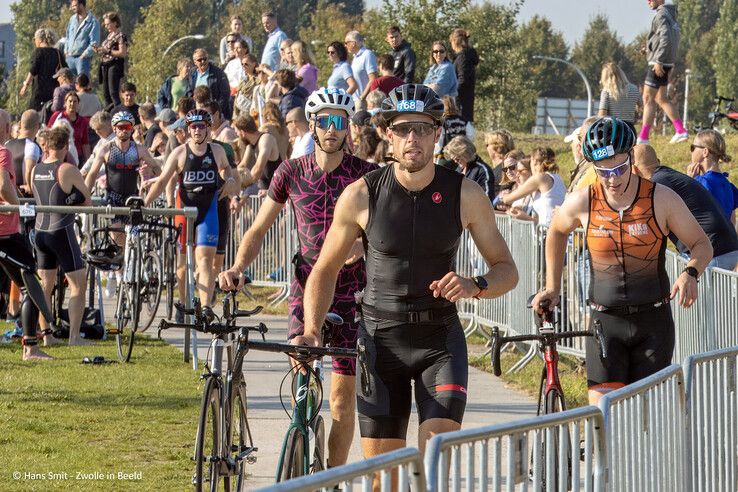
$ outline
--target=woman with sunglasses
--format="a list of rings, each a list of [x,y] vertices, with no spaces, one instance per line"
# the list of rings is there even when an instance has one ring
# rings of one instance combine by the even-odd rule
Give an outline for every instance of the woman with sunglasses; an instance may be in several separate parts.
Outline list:
[[[538,148],[533,150],[530,159],[532,176],[519,187],[507,194],[499,196],[495,199],[494,205],[501,203],[509,205],[518,200],[527,196],[531,196],[533,210],[536,214],[538,223],[542,225],[549,225],[555,209],[563,203],[566,193],[566,188],[558,172],[558,166],[555,161],[555,153],[549,148]]]
[[[442,41],[435,41],[432,46],[431,53],[429,57],[430,68],[423,83],[433,90],[442,98],[445,96],[457,97],[458,93],[458,82],[455,68],[449,59],[445,45]]]
[[[726,144],[722,135],[717,131],[711,129],[700,131],[695,137],[691,149],[691,164],[687,170],[689,175],[695,179],[709,191],[720,205],[721,209],[735,227],[736,221],[735,211],[738,206],[738,188],[728,180],[727,174],[721,171],[720,162],[730,163],[732,159],[726,151]]]
[[[333,70],[327,82],[327,88],[341,89],[345,91],[349,94],[352,94],[358,90],[358,85],[354,79],[351,67],[347,60],[348,56],[348,51],[344,44],[338,41],[334,41],[328,46],[327,53],[330,60],[333,65]]]
[[[500,184],[501,189],[500,194],[505,195],[517,189],[525,183],[532,175],[530,160],[521,150],[516,149],[505,155],[503,163],[503,178]],[[533,220],[532,195],[528,195],[514,201],[509,205],[502,203],[498,203],[495,210],[504,211],[516,218],[522,220]]]
[[[634,132],[624,121],[609,117],[599,119],[588,128],[583,139],[583,155],[592,163],[597,174],[597,182],[570,194],[555,215],[548,229],[546,240],[546,288],[536,295],[532,305],[541,313],[540,301],[548,300],[552,308],[560,302],[560,288],[566,248],[570,232],[579,227],[584,227],[590,265],[589,302],[592,309],[592,322],[600,323],[608,345],[607,359],[601,357],[597,342],[589,337],[586,342],[586,361],[589,402],[596,405],[602,395],[649,376],[671,364],[675,339],[674,324],[669,303],[679,295],[679,304],[686,309],[697,299],[697,279],[709,263],[713,250],[708,238],[680,196],[670,189],[642,178],[632,172],[633,148],[636,140]],[[693,255],[672,286],[667,274],[665,253],[667,236],[672,233],[685,244]]]

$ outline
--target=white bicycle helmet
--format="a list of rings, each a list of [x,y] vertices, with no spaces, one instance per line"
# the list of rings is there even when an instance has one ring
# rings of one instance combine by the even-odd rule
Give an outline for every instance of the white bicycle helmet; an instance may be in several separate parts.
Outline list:
[[[133,115],[127,111],[119,111],[113,115],[111,121],[111,125],[114,126],[120,122],[128,122],[135,125],[135,120]]]
[[[311,94],[306,102],[305,111],[306,120],[310,120],[312,115],[317,114],[320,110],[328,108],[333,109],[343,110],[347,112],[349,119],[353,116],[355,110],[353,98],[341,88],[328,88],[322,87]]]

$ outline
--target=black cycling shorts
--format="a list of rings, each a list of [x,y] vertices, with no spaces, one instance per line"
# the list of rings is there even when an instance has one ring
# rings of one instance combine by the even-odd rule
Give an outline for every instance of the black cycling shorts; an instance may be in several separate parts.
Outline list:
[[[653,69],[653,65],[649,65],[646,76],[644,84],[651,87],[655,88],[659,88],[668,85],[669,81],[669,75],[673,67],[667,66],[663,66],[664,75],[660,77],[656,75]]]
[[[35,247],[39,270],[55,270],[60,265],[64,273],[70,273],[81,269],[85,267],[85,263],[82,256],[79,244],[73,230],[73,225],[68,226],[54,231],[37,231],[35,237]]]
[[[366,347],[366,363],[368,375],[357,369],[357,405],[361,436],[365,438],[390,438],[405,439],[411,409],[412,391],[411,382],[414,382],[415,399],[420,423],[433,418],[450,419],[461,424],[465,409],[468,378],[468,362],[466,342],[458,316],[454,314],[441,321],[412,324],[400,324],[390,321],[381,321],[366,317],[359,324],[358,340]],[[362,389],[365,382],[370,389],[370,395],[365,395]]]
[[[621,383],[626,385],[644,378],[670,365],[672,360],[675,338],[675,330],[670,306],[666,304],[657,308],[628,315],[612,314],[605,311],[593,311],[591,321],[600,320],[607,349],[607,358],[602,360],[599,345],[592,336],[586,338],[586,357],[587,381],[589,387],[610,383]]]

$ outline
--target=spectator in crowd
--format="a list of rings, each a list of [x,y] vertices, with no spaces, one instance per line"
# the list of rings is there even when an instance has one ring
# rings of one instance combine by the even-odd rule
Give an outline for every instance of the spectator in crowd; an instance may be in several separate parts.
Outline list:
[[[413,83],[415,78],[416,58],[415,53],[412,48],[410,43],[403,39],[400,30],[398,26],[391,26],[387,32],[387,41],[391,48],[390,54],[394,60],[393,75],[400,79],[405,83]]]
[[[246,43],[250,54],[253,50],[253,40],[247,35],[243,34],[243,22],[240,16],[234,14],[230,19],[230,32],[220,40],[219,51],[221,65],[224,66],[232,59],[237,57],[236,53],[233,50],[233,45],[228,43],[228,39],[234,34]]]
[[[59,85],[55,75],[62,69],[66,67],[66,61],[62,54],[54,45],[56,40],[54,32],[50,29],[38,29],[34,35],[34,42],[35,48],[31,56],[30,68],[20,90],[20,96],[24,97],[31,86],[31,98],[29,108],[40,112],[45,103],[51,101],[55,90]]]
[[[230,88],[230,95],[235,95],[238,89],[239,84],[245,77],[245,72],[242,64],[241,59],[250,53],[247,43],[236,36],[237,35],[232,34],[228,36],[233,36],[233,48],[237,56],[230,60],[224,68],[224,72],[227,76]]]
[[[353,76],[351,65],[347,62],[348,54],[346,47],[338,41],[334,41],[328,46],[327,51],[328,56],[333,66],[333,70],[327,82],[327,88],[338,88],[344,90],[351,95],[357,91],[358,86]]]
[[[370,126],[361,127],[357,149],[354,155],[359,158],[368,162],[376,162],[375,159],[377,155],[377,149],[382,143],[382,141],[376,132],[375,129]]]
[[[103,17],[103,23],[109,34],[99,47],[95,45],[92,49],[100,56],[99,75],[98,79],[103,87],[105,103],[107,107],[116,106],[121,103],[119,96],[121,82],[125,75],[125,60],[127,56],[128,44],[127,36],[121,30],[121,20],[118,14],[114,12],[108,12]]]
[[[371,81],[377,78],[378,72],[377,62],[375,53],[364,45],[364,37],[357,31],[351,31],[346,34],[344,43],[349,53],[353,55],[351,66],[353,76],[357,86],[356,92],[354,93],[355,97],[362,95],[365,89]]]
[[[126,111],[133,115],[136,126],[140,126],[141,123],[139,115],[139,106],[136,101],[137,91],[136,85],[130,82],[126,82],[120,85],[120,96],[121,104],[114,106],[110,112],[112,116],[119,112]]]
[[[287,115],[285,119],[287,128],[292,145],[292,151],[290,155],[290,159],[295,159],[314,152],[314,141],[313,136],[310,132],[308,122],[305,116],[304,108],[293,108]]]
[[[279,69],[286,69],[290,70],[295,71],[297,67],[294,61],[291,46],[293,44],[293,40],[289,39],[284,39],[280,44],[280,60]]]
[[[54,112],[61,111],[64,107],[64,102],[66,94],[75,90],[73,83],[74,81],[74,77],[72,71],[68,68],[62,68],[54,74],[54,78],[58,81],[58,87],[55,88],[53,92],[53,97],[51,107],[51,111]]]
[[[456,97],[458,93],[458,83],[455,69],[449,60],[446,47],[442,41],[433,41],[431,52],[429,56],[429,70],[425,78],[423,83],[433,90],[441,97],[447,96]]]
[[[109,112],[101,111],[96,113],[90,118],[89,125],[92,130],[96,133],[99,139],[92,151],[90,156],[80,170],[85,177],[94,161],[96,155],[100,148],[107,142],[115,138],[115,134],[112,127],[112,116]],[[101,169],[100,174],[104,174],[104,169]]]
[[[89,118],[97,112],[102,110],[102,104],[99,98],[92,90],[88,76],[84,74],[81,74],[76,77],[75,88],[80,99],[79,112],[81,115]]]
[[[361,96],[365,100],[371,92],[379,90],[386,95],[390,93],[395,88],[404,84],[403,80],[394,76],[393,74],[394,66],[394,58],[390,55],[381,55],[378,59],[379,68],[381,75],[370,82],[365,88]]]
[[[267,190],[275,171],[284,158],[280,156],[277,142],[272,133],[267,131],[263,128],[257,130],[255,119],[245,115],[240,117],[236,125],[239,130],[239,137],[248,143],[252,148],[251,152],[253,156],[253,166],[249,168],[242,166],[249,161],[249,156],[245,155],[239,166],[239,173],[242,185],[248,187],[258,183],[258,190]],[[268,102],[266,106],[274,104]]]
[[[609,116],[621,119],[631,126],[631,128],[635,133],[635,118],[636,106],[641,97],[640,92],[637,86],[628,80],[626,75],[618,65],[612,62],[604,64],[602,68],[600,83],[602,87],[598,115],[600,117]]]
[[[144,135],[144,144],[147,148],[151,148],[155,136],[162,131],[156,119],[156,109],[153,103],[147,102],[140,105],[138,113],[139,113],[139,118],[141,122],[141,129]]]
[[[479,63],[479,57],[475,49],[470,46],[468,31],[458,28],[453,30],[449,38],[451,48],[454,54],[453,58],[453,62],[458,82],[458,90],[457,103],[460,109],[461,116],[466,122],[473,123],[474,119],[474,103],[476,91],[476,68]]]
[[[485,143],[486,149],[490,158],[493,173],[495,177],[495,182],[500,183],[502,176],[502,165],[504,160],[504,156],[509,152],[515,149],[515,143],[512,135],[507,129],[500,129],[485,134]]]
[[[252,106],[252,98],[254,89],[258,84],[256,72],[258,62],[256,58],[253,54],[247,54],[239,60],[244,72],[244,77],[239,84],[234,98],[233,119],[235,120],[242,114],[249,114]]]
[[[378,89],[372,91],[368,94],[366,98],[367,110],[373,115],[378,113],[381,108],[381,104],[387,97],[386,93]]]
[[[54,112],[48,122],[50,127],[53,127],[55,122],[59,119],[67,120],[73,132],[73,142],[78,158],[76,163],[78,166],[86,160],[90,154],[90,149],[88,135],[88,131],[89,119],[79,114],[79,97],[75,91],[70,91],[65,95],[63,111]]]
[[[350,139],[349,141],[353,149],[356,149],[360,143],[361,139],[361,134],[363,129],[370,126],[371,114],[365,110],[358,110],[353,114],[349,120],[349,135]]]
[[[463,136],[456,136],[444,147],[443,153],[446,158],[456,163],[461,169],[462,174],[467,178],[478,183],[492,203],[495,198],[495,194],[497,186],[494,176],[487,164],[478,156],[476,149],[472,141]]]
[[[494,204],[502,203],[509,205],[525,196],[532,195],[532,207],[535,212],[538,224],[547,225],[551,222],[555,208],[563,203],[566,193],[566,188],[558,173],[558,166],[555,161],[555,154],[552,149],[538,147],[532,153],[530,159],[532,175],[527,181],[516,189],[507,194],[502,194],[496,198]]]
[[[65,160],[77,166],[82,162],[79,157],[79,154],[74,143],[74,130],[69,121],[64,118],[57,118],[50,127],[49,130],[60,128],[68,134],[68,146]],[[48,155],[48,131],[45,135],[45,145],[41,146],[45,149],[42,158],[45,159]]]
[[[256,68],[257,84],[254,89],[252,97],[252,104],[251,115],[261,124],[263,121],[263,105],[270,101],[279,100],[279,87],[275,80],[271,79],[261,65]]]
[[[474,136],[472,132],[467,136],[467,123],[460,115],[454,99],[449,96],[443,97],[444,111],[441,122],[442,132],[435,149],[435,154],[437,159],[436,164],[453,170],[457,167],[455,162],[445,157],[443,150],[448,143],[454,138],[458,136],[463,136],[473,140]]]
[[[300,108],[304,109],[309,93],[303,87],[299,85],[294,71],[286,69],[279,69],[275,75],[275,80],[279,87],[282,95],[279,104],[279,108],[281,112],[282,116],[286,118],[287,114],[294,108]]]
[[[691,146],[691,163],[688,168],[688,174],[693,177],[709,191],[719,204],[724,215],[732,224],[736,224],[735,210],[738,206],[738,188],[727,179],[728,174],[721,172],[720,162],[730,163],[732,159],[726,152],[726,144],[723,137],[718,131],[710,129],[701,131],[696,135]]]
[[[507,194],[521,186],[532,176],[530,164],[530,159],[520,150],[517,149],[510,152],[505,156],[503,166],[503,179],[500,185],[501,190],[500,195]],[[508,205],[501,203],[497,203],[496,210],[506,211],[508,215],[520,220],[528,220],[533,221],[532,195],[527,195]]]
[[[587,161],[584,157],[582,150],[582,140],[584,131],[600,118],[596,116],[592,116],[584,120],[581,126],[574,129],[571,134],[564,138],[564,142],[570,144],[571,151],[574,159],[575,165],[570,174],[569,186],[567,191],[571,192],[596,183],[597,176],[591,162]]]
[[[206,85],[195,87],[193,94],[193,101],[194,99],[196,109],[204,109],[207,103],[212,100],[210,89]]]
[[[271,102],[264,103],[262,112],[263,120],[259,128],[259,132],[269,133],[275,138],[278,148],[280,161],[288,158],[290,154],[289,150],[289,136],[284,119],[279,109],[278,105]]]
[[[212,119],[211,132],[212,139],[220,142],[229,143],[237,139],[237,135],[235,131],[231,126],[229,121],[223,117],[220,107],[216,101],[210,101],[204,106],[210,114]]]
[[[275,71],[279,69],[279,64],[281,59],[280,52],[280,47],[283,41],[287,39],[287,35],[278,27],[276,15],[272,12],[265,12],[262,16],[262,25],[268,36],[262,53],[261,64],[267,66],[271,71]]]
[[[25,111],[21,116],[18,133],[16,137],[4,143],[5,147],[10,151],[12,158],[15,177],[15,185],[19,189],[21,196],[28,197],[32,195],[30,176],[31,171],[36,164],[41,161],[41,148],[35,141],[35,137],[41,126],[40,112],[30,109]]]
[[[159,126],[160,130],[166,134],[166,127],[172,124],[177,118],[177,114],[172,109],[168,108],[163,108],[156,117],[155,120]]]
[[[231,114],[230,101],[230,88],[227,76],[221,69],[209,61],[207,52],[204,49],[200,48],[193,52],[193,61],[196,69],[193,75],[193,85],[196,89],[199,86],[205,86],[209,88],[211,95],[211,99],[218,102],[226,118],[230,119]]]
[[[185,97],[192,97],[194,87],[192,78],[193,66],[191,61],[186,58],[180,58],[177,63],[177,71],[176,75],[167,77],[159,90],[157,101],[157,105],[161,108],[176,108],[180,98]]]
[[[669,81],[669,75],[677,60],[677,55],[680,33],[680,29],[677,19],[676,6],[672,4],[666,5],[666,0],[648,0],[649,7],[656,11],[647,40],[646,46],[641,50],[645,52],[648,64],[648,70],[644,84],[643,101],[643,122],[637,143],[648,144],[650,131],[655,115],[657,105],[661,107],[671,121],[675,129],[675,134],[669,143],[676,143],[688,140],[688,134],[679,116],[676,108],[669,99],[667,92],[667,88]]]
[[[66,63],[71,69],[74,75],[78,75],[83,73],[90,76],[91,60],[93,56],[93,49],[100,41],[100,26],[99,22],[91,12],[86,9],[86,0],[72,0],[70,6],[73,13],[68,22],[66,29],[64,48],[66,59]]]
[[[725,216],[722,207],[715,199],[713,195],[695,180],[682,173],[661,164],[654,149],[647,145],[637,145],[634,149],[634,169],[636,173],[644,178],[672,189],[683,199],[686,205],[706,234],[712,245],[713,251],[713,258],[707,266],[733,270],[738,264],[738,236],[734,228]],[[676,246],[679,252],[688,256],[689,248],[672,233],[668,236]]]
[[[294,63],[297,68],[296,73],[301,85],[309,94],[317,89],[317,82],[318,70],[315,64],[315,60],[309,45],[300,41],[296,41],[291,44],[291,49]]]

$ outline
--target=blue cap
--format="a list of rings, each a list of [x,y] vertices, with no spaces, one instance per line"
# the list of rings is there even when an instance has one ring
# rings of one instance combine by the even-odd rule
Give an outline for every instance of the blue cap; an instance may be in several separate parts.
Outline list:
[[[184,118],[179,118],[171,124],[167,126],[168,130],[173,131],[177,130],[178,129],[185,129],[186,127],[186,123]]]

